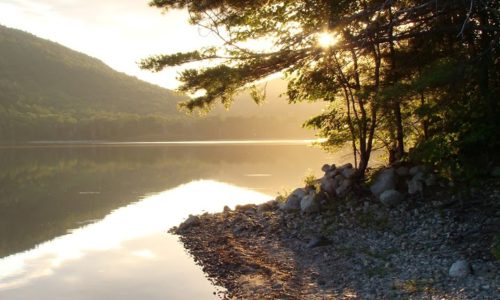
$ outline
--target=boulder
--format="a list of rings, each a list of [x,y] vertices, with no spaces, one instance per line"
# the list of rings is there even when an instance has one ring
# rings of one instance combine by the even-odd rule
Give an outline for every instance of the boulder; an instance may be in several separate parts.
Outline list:
[[[321,182],[320,186],[321,190],[325,192],[330,196],[336,195],[335,194],[335,189],[336,189],[338,185],[338,181],[336,179],[325,177],[324,176],[321,180]]]
[[[286,201],[279,208],[285,211],[295,210],[299,210],[300,208],[300,204],[302,199],[306,194],[306,190],[303,188],[298,188],[295,190],[288,196]]]
[[[403,166],[400,167],[395,170],[395,171],[397,175],[401,177],[405,177],[409,175],[409,169],[407,167]]]
[[[350,163],[347,163],[343,165],[338,168],[342,170],[347,169],[352,169],[353,167],[354,166]]]
[[[390,190],[395,188],[396,184],[396,178],[394,169],[390,168],[385,170],[384,170],[378,174],[370,188],[371,192],[376,196],[378,196],[384,192],[385,191]]]
[[[287,198],[286,202],[280,205],[280,209],[285,211],[289,211],[296,210],[300,209],[300,204],[301,198],[295,197],[291,197]]]
[[[336,195],[340,196],[344,196],[350,187],[352,183],[353,182],[349,179],[343,179],[340,184],[336,190]]]
[[[427,169],[425,166],[421,165],[417,166],[415,166],[409,169],[409,175],[414,176],[419,173],[424,173],[428,170]]]
[[[306,246],[306,248],[310,249],[322,246],[326,246],[332,244],[332,241],[331,241],[327,238],[323,236],[313,236],[309,241]]]
[[[237,205],[235,208],[235,210],[241,212],[245,212],[249,210],[256,209],[256,205],[254,204],[244,204],[240,205]]]
[[[325,164],[324,164],[321,169],[322,171],[326,173],[327,172],[329,172],[331,167],[329,166],[331,165]]]
[[[300,203],[300,208],[302,213],[311,213],[318,212],[320,209],[319,204],[313,192],[310,193],[304,197],[302,199]]]
[[[394,207],[398,205],[403,199],[404,201],[404,195],[401,193],[395,190],[391,189],[391,190],[384,191],[379,197],[382,204],[387,207]]]
[[[263,212],[272,211],[276,209],[277,205],[277,201],[276,200],[272,200],[261,204],[257,206],[257,211],[261,213]]]
[[[465,277],[470,274],[472,273],[472,268],[469,262],[465,260],[459,260],[452,264],[452,265],[449,270],[449,276],[452,277],[460,278]]]
[[[341,173],[343,177],[348,178],[348,179],[353,177],[356,173],[356,169],[352,168],[347,168],[343,169]]]
[[[183,231],[191,227],[197,226],[200,224],[200,220],[198,216],[189,215],[189,216],[184,222],[179,225],[179,231]]]
[[[407,181],[408,189],[408,194],[413,195],[418,193],[422,194],[423,193],[424,181],[425,183],[424,174],[422,173],[416,173],[411,179]]]

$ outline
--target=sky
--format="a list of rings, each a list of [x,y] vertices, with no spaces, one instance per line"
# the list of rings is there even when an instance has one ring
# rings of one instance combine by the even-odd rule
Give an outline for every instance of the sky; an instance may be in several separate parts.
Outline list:
[[[143,71],[138,68],[137,61],[150,55],[164,53],[173,53],[192,50],[212,44],[216,41],[215,37],[209,33],[189,24],[187,12],[178,10],[165,13],[156,8],[149,7],[148,0],[0,0],[0,24],[9,27],[23,30],[99,59],[114,69],[167,88],[174,89],[179,83],[175,80],[178,69],[172,69],[155,74],[148,71]]]

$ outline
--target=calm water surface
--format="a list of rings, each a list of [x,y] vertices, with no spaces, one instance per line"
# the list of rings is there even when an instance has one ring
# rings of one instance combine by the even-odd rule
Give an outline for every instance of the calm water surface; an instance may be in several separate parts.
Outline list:
[[[264,202],[275,197],[276,193],[298,186],[310,168],[318,170],[325,161],[349,161],[348,154],[339,153],[334,157],[300,142],[286,141],[258,143],[253,142],[237,143],[232,142],[204,143],[132,143],[120,144],[36,145],[0,148],[0,299],[205,299],[215,299],[213,292],[219,289],[208,281],[200,268],[185,251],[175,236],[166,233],[167,229],[177,224],[191,214],[207,211],[221,211],[224,205]]]

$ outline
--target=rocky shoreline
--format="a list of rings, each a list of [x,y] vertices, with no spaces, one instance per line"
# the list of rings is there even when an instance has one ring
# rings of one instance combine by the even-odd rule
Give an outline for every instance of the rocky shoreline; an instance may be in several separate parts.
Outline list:
[[[377,173],[369,187],[357,186],[352,179],[356,171],[349,165],[337,168],[325,164],[323,178],[308,182],[305,188],[297,189],[285,199],[276,199],[260,205],[244,205],[232,210],[226,207],[223,212],[189,217],[184,223],[170,230],[179,236],[185,247],[214,283],[227,289],[219,295],[226,299],[467,299],[497,299],[500,294],[500,262],[493,256],[492,245],[500,230],[500,186],[497,177],[483,182],[480,188],[452,188],[423,167],[408,167],[387,168]]]

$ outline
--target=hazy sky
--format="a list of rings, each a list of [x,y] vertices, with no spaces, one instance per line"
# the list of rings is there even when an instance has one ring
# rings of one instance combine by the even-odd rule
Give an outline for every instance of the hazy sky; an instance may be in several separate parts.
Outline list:
[[[188,25],[187,13],[182,11],[174,11],[163,15],[160,10],[148,6],[149,0],[0,0],[0,24],[10,27],[27,31],[33,34],[56,42],[99,59],[115,69],[154,83],[173,89],[176,85],[175,77],[176,71],[172,70],[156,74],[140,70],[135,63],[140,59],[152,54],[167,53],[190,50],[213,43],[214,37],[205,32],[200,32],[198,28]]]

